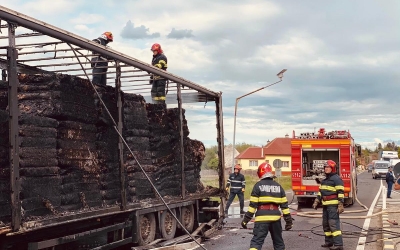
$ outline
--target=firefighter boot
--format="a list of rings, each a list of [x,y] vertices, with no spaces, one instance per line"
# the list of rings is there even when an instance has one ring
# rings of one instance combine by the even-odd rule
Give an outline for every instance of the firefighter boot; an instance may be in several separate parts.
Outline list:
[[[343,250],[344,249],[343,246],[335,245],[337,246],[333,246],[328,249],[332,250]]]
[[[242,210],[241,208],[240,213],[242,215],[246,213],[243,209]]]
[[[321,247],[328,248],[335,246],[332,244],[334,243],[323,243],[325,244],[321,245]]]

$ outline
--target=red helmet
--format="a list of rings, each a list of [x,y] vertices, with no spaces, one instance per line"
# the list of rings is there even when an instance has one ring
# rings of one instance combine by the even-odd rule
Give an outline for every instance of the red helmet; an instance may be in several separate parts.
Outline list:
[[[272,168],[270,164],[266,162],[265,162],[261,164],[260,164],[258,168],[257,174],[260,179],[268,177],[273,177],[272,170]]]
[[[332,160],[327,160],[325,164],[324,163],[324,168],[327,167],[328,167],[332,168],[332,172],[335,173],[336,171],[336,162]]]
[[[156,51],[160,54],[164,52],[163,51],[161,48],[161,45],[157,43],[153,44],[151,47],[151,51]]]
[[[238,169],[239,171],[243,168],[238,164],[237,163],[234,167],[234,169]]]
[[[102,38],[110,42],[113,42],[113,34],[110,32],[105,32],[101,35],[101,39]]]

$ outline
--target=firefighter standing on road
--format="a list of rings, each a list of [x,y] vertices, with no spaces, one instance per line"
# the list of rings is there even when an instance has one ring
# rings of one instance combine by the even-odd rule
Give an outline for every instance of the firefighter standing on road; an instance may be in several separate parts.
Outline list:
[[[151,94],[153,102],[153,103],[158,104],[165,104],[166,95],[165,90],[167,80],[159,76],[155,75],[151,75],[150,84],[152,84]],[[167,58],[164,54],[160,44],[156,43],[152,45],[151,50],[153,53],[152,65],[158,68],[163,70],[167,70]]]
[[[240,204],[240,214],[244,214],[244,199],[245,183],[245,179],[244,175],[240,173],[241,167],[241,166],[237,164],[234,168],[234,173],[231,173],[227,181],[227,182],[226,188],[227,192],[230,186],[230,195],[227,202],[225,210],[225,215],[229,214],[228,213],[228,210],[230,206],[236,195],[238,196]]]
[[[107,58],[100,55],[93,58],[92,57],[91,64],[93,71],[92,70],[93,75],[92,82],[95,84],[102,85],[106,86],[106,82],[107,74],[106,74],[108,65]],[[93,40],[95,42],[100,44],[101,45],[106,46],[109,42],[113,42],[113,34],[110,32],[104,32],[101,36]]]
[[[259,166],[257,174],[260,179],[254,186],[251,194],[249,208],[245,215],[241,224],[243,228],[247,228],[247,224],[252,218],[255,212],[255,223],[253,231],[253,237],[250,246],[250,250],[259,250],[262,248],[264,241],[268,234],[269,231],[273,242],[274,250],[284,250],[285,246],[282,235],[281,213],[279,209],[280,208],[283,214],[284,219],[286,223],[285,230],[289,230],[293,227],[293,222],[288,205],[288,201],[284,190],[281,185],[273,180],[272,168],[268,163],[264,162]]]
[[[336,163],[331,160],[327,160],[324,166],[324,170],[326,175],[325,179],[321,181],[318,195],[313,204],[313,208],[317,210],[318,204],[322,202],[323,210],[323,220],[322,224],[325,235],[325,243],[321,247],[329,248],[332,250],[343,250],[343,244],[342,233],[340,227],[340,221],[339,214],[343,212],[344,210],[343,204],[344,200],[344,187],[343,180],[336,173]]]

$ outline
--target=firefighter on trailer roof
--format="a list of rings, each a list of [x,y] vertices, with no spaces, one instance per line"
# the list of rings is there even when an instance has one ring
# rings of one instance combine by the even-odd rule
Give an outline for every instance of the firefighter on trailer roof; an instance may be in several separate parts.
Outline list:
[[[166,86],[167,80],[159,76],[155,75],[151,75],[150,80],[150,84],[152,84],[151,92],[151,96],[154,104],[165,104],[166,94],[165,88]],[[167,58],[164,54],[160,44],[156,43],[152,45],[151,50],[153,53],[152,65],[158,68],[163,70],[167,70]]]
[[[93,70],[92,72],[93,74],[92,82],[95,84],[102,85],[106,85],[107,72],[108,66],[107,58],[101,55],[92,58],[91,63]],[[113,42],[113,34],[110,32],[104,32],[101,36],[93,40],[95,42],[100,44],[101,45],[106,46],[109,42]]]
[[[344,186],[343,181],[336,172],[336,163],[332,160],[328,160],[324,165],[324,171],[326,175],[325,179],[321,181],[318,195],[313,204],[313,208],[317,210],[318,204],[322,202],[323,210],[323,219],[322,223],[325,236],[325,243],[321,247],[328,248],[332,250],[343,250],[343,244],[342,233],[340,227],[340,221],[339,214],[344,212],[344,208],[343,204],[344,200]]]
[[[285,250],[285,245],[282,236],[281,211],[282,211],[284,220],[286,221],[285,230],[289,230],[293,227],[293,222],[288,205],[288,201],[284,190],[281,185],[273,180],[272,168],[268,163],[264,162],[258,168],[257,174],[260,179],[254,186],[251,194],[249,208],[245,215],[241,224],[243,228],[247,229],[247,224],[252,218],[255,213],[255,222],[253,230],[253,237],[250,244],[250,250],[261,250],[269,231],[273,242],[274,250]]]
[[[234,168],[234,173],[231,173],[227,181],[226,190],[230,189],[230,193],[226,206],[225,211],[225,215],[229,214],[228,213],[228,210],[230,206],[236,195],[238,196],[240,205],[240,214],[244,214],[244,199],[245,183],[245,179],[244,175],[240,173],[241,169],[242,169],[240,165],[236,164]]]

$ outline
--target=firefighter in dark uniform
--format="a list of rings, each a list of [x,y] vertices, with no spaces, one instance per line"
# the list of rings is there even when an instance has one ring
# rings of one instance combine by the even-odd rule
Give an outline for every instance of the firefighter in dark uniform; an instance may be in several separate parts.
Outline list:
[[[159,76],[155,75],[151,75],[150,84],[152,84],[151,94],[153,102],[153,103],[158,104],[165,104],[166,95],[165,90],[167,80]],[[156,43],[152,45],[151,50],[153,53],[152,65],[158,68],[163,70],[167,70],[167,58],[164,54],[160,44]]]
[[[343,249],[343,244],[342,233],[340,227],[340,221],[339,214],[344,212],[344,208],[343,204],[344,200],[344,186],[343,181],[336,172],[336,163],[332,160],[328,160],[324,165],[324,170],[326,177],[325,179],[321,181],[318,195],[313,204],[313,208],[317,209],[318,205],[322,202],[323,210],[323,221],[322,223],[325,236],[325,243],[321,247],[329,248],[332,250],[339,250]]]
[[[93,76],[92,81],[94,84],[101,85],[106,85],[106,82],[107,74],[106,74],[108,65],[107,58],[103,56],[100,55],[93,58],[92,57],[91,64],[93,71],[92,70]],[[104,32],[101,36],[93,40],[95,42],[100,44],[101,45],[106,46],[109,42],[113,42],[113,36],[111,32]]]
[[[244,199],[245,183],[245,179],[244,175],[240,173],[241,169],[242,169],[240,165],[238,163],[234,168],[234,173],[231,173],[227,181],[226,190],[230,189],[230,195],[227,202],[225,210],[225,215],[229,214],[228,213],[228,210],[230,206],[236,195],[238,196],[240,204],[240,214],[244,214]]]
[[[285,250],[285,245],[282,236],[281,211],[282,211],[285,222],[285,230],[289,230],[293,227],[293,222],[288,205],[288,201],[284,190],[281,185],[273,180],[272,168],[268,163],[264,162],[258,168],[257,174],[260,179],[254,186],[251,194],[249,208],[245,215],[241,224],[243,228],[247,228],[247,224],[252,218],[255,212],[255,224],[253,230],[253,237],[250,244],[250,250],[261,250],[265,239],[269,231],[273,242],[274,250]]]

